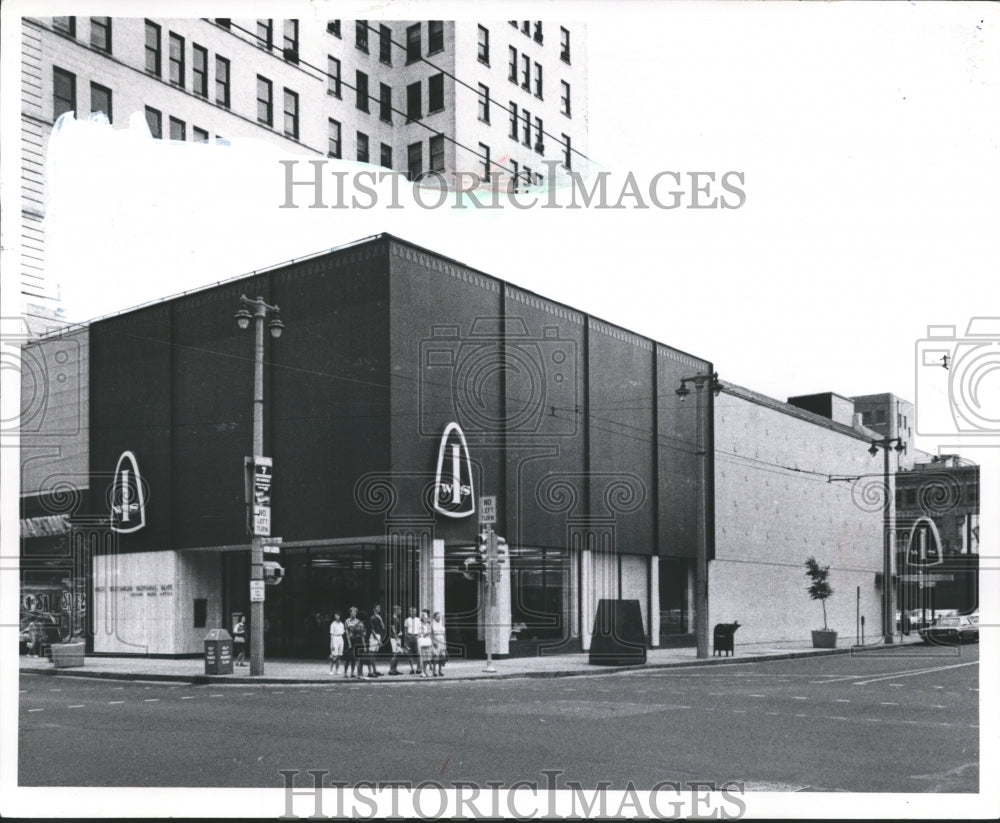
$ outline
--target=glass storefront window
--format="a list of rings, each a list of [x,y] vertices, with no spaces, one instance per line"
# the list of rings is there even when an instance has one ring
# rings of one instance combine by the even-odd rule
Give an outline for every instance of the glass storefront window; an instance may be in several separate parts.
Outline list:
[[[693,628],[694,613],[689,596],[689,577],[693,561],[687,558],[667,557],[659,557],[660,630],[661,636],[668,635],[689,634]]]
[[[547,640],[562,640],[569,635],[568,614],[569,570],[568,554],[564,550],[521,547],[512,551],[511,588],[512,634],[516,641]]]

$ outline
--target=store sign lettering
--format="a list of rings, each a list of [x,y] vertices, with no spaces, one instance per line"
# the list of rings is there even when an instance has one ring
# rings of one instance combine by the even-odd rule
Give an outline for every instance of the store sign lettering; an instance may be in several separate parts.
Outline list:
[[[472,466],[464,434],[457,423],[451,422],[445,429],[440,442],[434,490],[434,508],[439,514],[455,518],[467,517],[475,512]]]
[[[143,486],[135,455],[130,451],[124,451],[120,457],[116,469],[111,498],[111,530],[121,533],[131,533],[142,529],[145,524],[145,503]]]

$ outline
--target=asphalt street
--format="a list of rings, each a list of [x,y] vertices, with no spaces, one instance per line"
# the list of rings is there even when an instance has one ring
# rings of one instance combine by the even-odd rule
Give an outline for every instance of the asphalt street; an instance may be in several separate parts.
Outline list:
[[[977,792],[979,784],[978,645],[962,647],[910,647],[881,652],[716,666],[650,669],[616,674],[505,680],[346,681],[338,677],[317,685],[197,685],[110,681],[22,674],[19,711],[19,783],[28,786],[283,787],[282,770],[300,770],[302,785],[311,785],[307,770],[327,771],[326,781],[502,781],[531,780],[546,785],[543,771],[558,771],[557,788],[576,780],[584,787],[633,785],[647,790],[660,781],[744,782],[748,791]]]

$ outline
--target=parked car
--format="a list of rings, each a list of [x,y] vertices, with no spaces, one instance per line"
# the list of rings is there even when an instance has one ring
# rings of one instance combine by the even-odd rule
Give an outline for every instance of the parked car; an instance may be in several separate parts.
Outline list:
[[[924,643],[948,644],[970,642],[979,642],[979,621],[978,614],[972,615],[951,615],[938,618],[932,626],[920,630],[919,634]]]

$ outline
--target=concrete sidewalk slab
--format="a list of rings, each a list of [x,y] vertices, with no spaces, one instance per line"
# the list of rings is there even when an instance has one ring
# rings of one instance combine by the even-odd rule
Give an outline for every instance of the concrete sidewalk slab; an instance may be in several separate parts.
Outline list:
[[[851,653],[885,653],[920,641],[905,640],[891,646],[879,645],[819,650],[797,644],[780,644],[743,648],[731,656],[715,656],[699,660],[695,648],[647,650],[647,663],[630,666],[611,666],[591,665],[587,654],[568,654],[494,661],[495,672],[486,672],[484,660],[449,660],[445,667],[445,678],[412,676],[406,663],[400,665],[401,677],[388,677],[388,661],[379,661],[378,670],[384,675],[379,678],[346,678],[341,674],[329,675],[329,663],[324,660],[301,660],[269,659],[265,661],[265,675],[250,677],[249,666],[237,668],[229,675],[206,675],[203,658],[171,659],[134,657],[87,657],[83,668],[58,668],[45,658],[20,657],[20,672],[70,677],[157,681],[220,685],[329,684],[428,682],[598,675],[674,667],[716,666]]]

